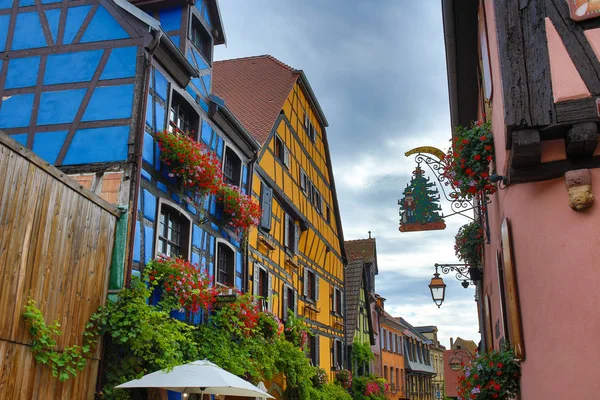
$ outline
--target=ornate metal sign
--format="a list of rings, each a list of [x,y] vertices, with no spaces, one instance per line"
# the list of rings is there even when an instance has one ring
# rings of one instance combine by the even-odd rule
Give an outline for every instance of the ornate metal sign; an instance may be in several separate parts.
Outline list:
[[[580,21],[588,19],[595,18],[600,16],[600,0],[566,0],[569,5],[570,13],[572,19],[576,21]]]
[[[435,184],[423,175],[423,170],[417,166],[409,183],[403,192],[404,198],[399,201],[400,209],[400,226],[399,230],[402,232],[413,231],[438,230],[442,230],[446,228],[443,218],[438,212],[442,210],[439,204],[440,196],[437,189],[435,189]]]

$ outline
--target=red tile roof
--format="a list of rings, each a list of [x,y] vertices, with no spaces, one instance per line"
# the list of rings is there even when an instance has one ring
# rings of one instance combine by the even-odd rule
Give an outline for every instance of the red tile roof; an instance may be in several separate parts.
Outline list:
[[[345,241],[345,247],[347,259],[350,261],[353,260],[364,260],[367,262],[373,262],[376,257],[376,253],[375,238],[370,238],[368,239],[364,239]]]
[[[213,93],[224,99],[227,107],[238,118],[242,124],[261,145],[266,141],[285,102],[300,74],[300,73],[289,66],[269,55],[258,56],[214,62],[213,67]]]

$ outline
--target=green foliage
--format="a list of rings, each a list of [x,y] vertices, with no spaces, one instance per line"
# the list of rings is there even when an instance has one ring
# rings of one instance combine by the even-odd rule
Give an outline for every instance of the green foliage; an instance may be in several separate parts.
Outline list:
[[[136,379],[148,373],[163,369],[171,369],[175,366],[198,359],[198,349],[194,339],[194,332],[196,328],[171,318],[168,313],[146,303],[150,293],[145,284],[134,278],[131,288],[122,290],[116,302],[109,303],[94,316],[94,320],[108,336],[105,353],[107,367],[103,392],[103,399],[126,399],[130,397],[127,391],[113,390],[114,386],[132,379]]]
[[[472,361],[471,365],[464,368],[464,374],[459,377],[458,386],[459,386],[458,395],[465,399],[486,400],[490,399],[506,400],[515,398],[519,391],[520,364],[515,358],[513,350],[508,348],[498,351],[493,351],[486,354],[480,354]]]
[[[309,335],[313,335],[309,331],[301,317],[295,317],[293,311],[289,310],[288,314],[288,318],[285,325],[285,330],[284,330],[286,339],[291,342],[303,350],[308,340]]]
[[[338,385],[330,383],[323,386],[320,391],[322,394],[322,400],[352,400],[352,398],[348,392]]]
[[[483,230],[480,224],[474,221],[461,227],[455,237],[455,245],[454,247],[456,256],[467,265],[475,267],[479,267],[481,264],[482,253],[484,244],[484,239]]]
[[[354,343],[352,346],[352,358],[353,366],[367,366],[374,358],[371,348],[369,344],[361,343]],[[356,374],[356,371],[353,372]]]
[[[350,389],[352,386],[353,379],[352,372],[346,369],[342,369],[338,371],[337,371],[335,375],[335,380],[334,378],[335,383],[339,385],[343,388],[346,389]]]
[[[312,383],[313,387],[318,388],[320,388],[327,383],[327,373],[323,368],[317,367],[313,367],[315,371],[315,373],[312,378]]]
[[[32,348],[36,361],[50,366],[53,376],[58,377],[60,381],[64,381],[72,377],[76,377],[77,373],[85,368],[87,361],[85,357],[90,357],[96,348],[98,337],[98,326],[92,322],[87,323],[83,335],[82,346],[75,345],[66,348],[62,351],[55,350],[58,342],[53,338],[61,335],[60,325],[57,319],[50,325],[46,324],[42,312],[38,309],[34,300],[30,298],[25,308],[23,315],[26,323],[30,324],[29,332],[33,337]]]

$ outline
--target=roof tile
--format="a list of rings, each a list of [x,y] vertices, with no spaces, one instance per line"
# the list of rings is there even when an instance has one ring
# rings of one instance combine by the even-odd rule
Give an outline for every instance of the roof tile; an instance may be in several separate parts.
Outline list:
[[[250,133],[261,145],[265,143],[287,98],[299,76],[298,72],[289,66],[269,55],[258,56],[220,61],[213,63],[213,92],[225,100],[226,105]]]

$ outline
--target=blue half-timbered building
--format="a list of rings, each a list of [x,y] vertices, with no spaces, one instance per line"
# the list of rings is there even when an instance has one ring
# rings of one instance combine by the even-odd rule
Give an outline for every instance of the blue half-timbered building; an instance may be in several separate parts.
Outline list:
[[[0,130],[71,176],[84,186],[125,210],[119,227],[110,288],[118,291],[133,273],[159,253],[176,253],[205,268],[221,284],[245,291],[248,280],[245,254],[240,245],[240,238],[220,225],[215,198],[183,200],[159,161],[159,150],[154,137],[155,132],[176,127],[184,131],[192,132],[221,158],[226,181],[247,190],[251,187],[252,165],[259,145],[246,131],[218,97],[211,95],[211,77],[214,46],[226,43],[217,0],[160,1],[150,0],[0,0]]]

